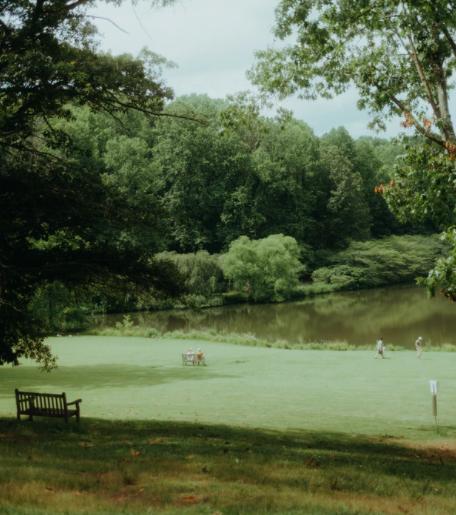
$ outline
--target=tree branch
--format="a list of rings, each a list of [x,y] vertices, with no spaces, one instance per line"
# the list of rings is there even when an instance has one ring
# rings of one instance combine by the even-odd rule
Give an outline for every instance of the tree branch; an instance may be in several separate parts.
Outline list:
[[[74,9],[89,2],[91,0],[77,0],[71,3],[66,3],[67,10],[69,11]]]
[[[390,95],[392,102],[396,105],[400,112],[407,115],[415,128],[417,129],[419,133],[444,148],[446,148],[445,141],[437,134],[432,132],[424,127],[414,116],[409,108],[401,101],[394,95]]]
[[[117,28],[119,30],[124,33],[128,35],[129,33],[129,32],[125,30],[109,18],[103,16],[93,15],[86,15],[86,17],[95,19],[99,19],[107,21]]]
[[[419,77],[424,88],[426,92],[426,95],[436,118],[441,119],[442,116],[441,111],[439,106],[435,100],[430,84],[426,77],[422,64],[418,57],[416,48],[413,41],[413,37],[409,34],[407,35],[412,51],[410,52],[410,56],[414,63]]]
[[[453,52],[455,57],[456,57],[456,43],[454,39],[452,37],[448,30],[444,25],[440,24],[439,25],[443,33],[448,41]]]
[[[114,105],[118,105],[125,108],[139,111],[143,113],[151,116],[162,117],[167,117],[186,120],[198,123],[202,125],[207,125],[207,120],[199,119],[195,118],[191,116],[165,112],[157,112],[138,106],[134,104],[128,103],[123,102],[116,98],[112,101]]]

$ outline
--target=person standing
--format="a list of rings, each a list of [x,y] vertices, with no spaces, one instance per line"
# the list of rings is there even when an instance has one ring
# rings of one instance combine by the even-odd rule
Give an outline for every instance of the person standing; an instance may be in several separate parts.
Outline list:
[[[423,351],[423,339],[420,335],[415,342],[415,347],[418,360],[419,359],[421,358]]]
[[[376,345],[376,353],[377,351],[376,357],[380,356],[383,360],[384,357],[385,345],[382,337],[381,337],[377,340]]]

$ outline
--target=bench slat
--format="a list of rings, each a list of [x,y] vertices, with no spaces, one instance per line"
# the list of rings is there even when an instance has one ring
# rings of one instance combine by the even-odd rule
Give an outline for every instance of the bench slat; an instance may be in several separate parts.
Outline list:
[[[79,407],[80,399],[71,403],[75,407],[69,410],[65,393],[59,394],[52,394],[36,392],[22,392],[16,389],[15,391],[17,410],[17,417],[20,421],[20,415],[27,415],[32,421],[34,416],[40,416],[57,417],[64,418],[66,422],[70,416],[75,416],[78,422],[80,418],[80,409]]]

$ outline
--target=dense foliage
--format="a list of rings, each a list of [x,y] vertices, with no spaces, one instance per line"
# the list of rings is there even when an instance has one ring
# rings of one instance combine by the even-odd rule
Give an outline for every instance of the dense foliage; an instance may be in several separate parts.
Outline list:
[[[376,188],[381,193],[386,192],[392,210],[404,221],[424,220],[448,230],[447,239],[451,242],[455,216],[454,201],[454,180],[456,161],[456,133],[451,115],[450,98],[456,66],[456,11],[452,2],[441,0],[368,1],[322,0],[281,0],[276,12],[275,36],[286,43],[278,49],[272,48],[258,53],[258,61],[249,76],[265,91],[285,96],[296,92],[306,98],[329,97],[342,93],[354,85],[359,93],[359,107],[371,111],[373,125],[384,128],[386,119],[396,116],[402,117],[402,127],[412,129],[420,137],[407,140],[408,151],[405,159],[398,165],[395,176]],[[431,273],[428,284],[432,291],[437,288],[441,277],[440,287],[452,298],[455,285],[448,279],[456,277],[450,255],[443,273],[444,262],[440,261],[435,273]]]
[[[173,280],[162,281],[159,271],[150,267],[150,244],[145,252],[143,235],[155,230],[151,207],[141,212],[133,206],[127,192],[117,184],[111,185],[96,167],[86,166],[83,160],[84,149],[68,138],[55,121],[71,119],[71,105],[85,105],[98,112],[106,112],[113,116],[133,108],[150,115],[161,113],[170,92],[158,77],[157,57],[149,53],[141,59],[97,53],[95,31],[85,15],[88,2],[59,0],[54,2],[14,0],[0,3],[0,363],[16,362],[21,355],[36,358],[48,367],[54,361],[42,338],[47,331],[29,309],[29,304],[37,289],[49,282],[58,281],[78,285],[116,278],[117,283],[130,278],[140,283],[159,286]]]
[[[428,287],[433,295],[438,289],[442,289],[447,297],[456,302],[456,231],[454,228],[447,231],[443,234],[442,239],[450,245],[450,250],[448,255],[439,258],[433,269],[429,273],[426,278],[426,279],[421,282]]]
[[[233,289],[244,292],[248,298],[255,301],[268,300],[283,300],[290,297],[299,282],[299,275],[303,268],[299,258],[299,247],[295,239],[278,233],[259,240],[251,240],[247,237],[243,236],[231,243],[227,253],[223,256],[221,261],[223,272],[230,282]]]
[[[318,268],[312,273],[312,279],[314,283],[331,285],[334,290],[367,288],[402,283],[410,283],[419,277],[423,278],[435,262],[439,258],[448,250],[448,246],[436,236],[412,236],[393,236],[379,240],[373,240],[362,242],[353,242],[345,249],[330,256],[326,266]]]
[[[301,244],[314,248],[343,247],[349,239],[377,237],[406,230],[390,213],[383,198],[374,192],[375,185],[387,181],[392,170],[391,157],[398,154],[398,145],[386,140],[365,138],[355,141],[344,128],[333,130],[322,138],[317,138],[306,124],[283,112],[273,119],[260,115],[260,107],[250,98],[243,96],[223,101],[195,95],[180,98],[168,105],[165,112],[169,114],[191,113],[195,118],[204,119],[205,124],[173,118],[163,118],[152,125],[145,115],[138,113],[118,116],[121,124],[104,114],[95,114],[87,109],[73,109],[74,119],[60,124],[80,149],[74,156],[82,166],[100,171],[104,182],[126,196],[126,202],[139,212],[146,208],[150,220],[148,232],[138,233],[137,240],[152,250],[172,250],[183,253],[205,250],[214,253],[224,252],[232,241],[243,235],[256,239],[280,232],[293,237]]]
[[[183,306],[200,307],[212,304],[220,304],[222,301],[220,297],[226,290],[226,281],[219,263],[219,259],[217,255],[212,255],[204,250],[193,253],[179,254],[175,252],[163,252],[157,255],[155,259],[169,261],[175,266],[180,278],[185,293],[178,299]]]

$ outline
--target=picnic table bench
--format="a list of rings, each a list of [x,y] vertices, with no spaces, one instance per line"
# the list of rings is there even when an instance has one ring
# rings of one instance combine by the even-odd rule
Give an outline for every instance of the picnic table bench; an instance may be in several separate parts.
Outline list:
[[[33,392],[24,392],[17,389],[15,391],[17,411],[17,419],[21,421],[21,415],[27,415],[31,421],[34,416],[42,416],[64,418],[66,423],[70,417],[75,416],[78,423],[80,419],[80,409],[79,404],[83,401],[80,399],[71,402],[67,402],[66,393],[56,394]]]

